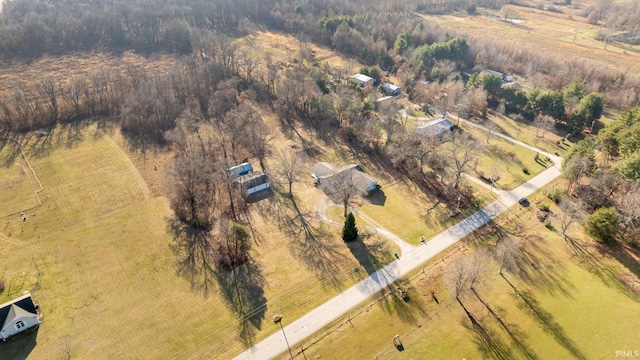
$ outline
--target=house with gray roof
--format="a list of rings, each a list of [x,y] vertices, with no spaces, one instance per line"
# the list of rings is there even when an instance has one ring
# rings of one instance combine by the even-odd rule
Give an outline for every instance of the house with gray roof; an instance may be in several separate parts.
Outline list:
[[[449,120],[445,119],[439,119],[432,121],[419,123],[416,127],[417,132],[425,136],[435,136],[448,131],[452,130],[454,125]]]
[[[350,76],[351,81],[352,80],[362,87],[364,87],[367,85],[374,85],[374,79],[366,75],[362,74],[357,74]]]
[[[330,164],[323,162],[317,162],[311,169],[311,175],[318,184],[326,188],[331,186],[332,182],[346,176],[350,177],[351,184],[356,188],[361,195],[365,196],[378,188],[378,181],[370,175],[365,173],[360,165],[356,164],[349,164],[337,169]]]
[[[33,301],[29,292],[20,297],[0,305],[0,338],[4,341],[20,333],[40,325],[44,320],[40,311],[38,303]]]

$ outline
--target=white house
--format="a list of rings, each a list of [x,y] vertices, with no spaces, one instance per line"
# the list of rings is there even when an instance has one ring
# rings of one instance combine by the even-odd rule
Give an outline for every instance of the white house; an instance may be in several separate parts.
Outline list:
[[[361,86],[364,87],[367,85],[373,85],[374,83],[374,79],[368,76],[361,74],[355,74],[350,77],[350,79],[351,79]]]
[[[30,292],[9,302],[0,305],[0,324],[1,328],[0,333],[0,337],[3,341],[19,333],[38,326],[43,322],[43,318],[37,303],[32,300]]]
[[[416,128],[417,132],[425,136],[433,136],[438,135],[446,131],[452,130],[453,124],[449,120],[445,119],[436,120],[427,122],[423,122],[417,125]]]

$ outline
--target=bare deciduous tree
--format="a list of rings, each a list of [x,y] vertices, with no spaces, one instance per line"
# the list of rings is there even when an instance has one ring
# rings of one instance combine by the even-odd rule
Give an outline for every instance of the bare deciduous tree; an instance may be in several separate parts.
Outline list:
[[[353,200],[358,195],[358,191],[354,182],[352,172],[357,170],[353,170],[349,171],[345,171],[332,177],[326,186],[329,193],[337,199],[343,204],[344,212],[343,216],[346,217],[348,212],[348,207]]]
[[[500,267],[499,270],[500,275],[502,275],[504,270],[512,272],[516,272],[518,260],[520,256],[520,248],[519,244],[509,237],[504,237],[497,243],[496,248],[496,259]]]
[[[446,149],[442,155],[447,161],[447,169],[453,179],[453,183],[455,190],[459,187],[462,175],[465,171],[467,171],[472,160],[476,157],[479,152],[477,148],[480,145],[474,141],[472,137],[466,134],[461,134],[453,137],[451,141],[447,145]]]
[[[279,152],[278,155],[279,164],[278,173],[287,181],[288,187],[288,192],[290,197],[293,197],[292,190],[292,185],[300,179],[302,162],[299,156],[293,153],[289,152]]]

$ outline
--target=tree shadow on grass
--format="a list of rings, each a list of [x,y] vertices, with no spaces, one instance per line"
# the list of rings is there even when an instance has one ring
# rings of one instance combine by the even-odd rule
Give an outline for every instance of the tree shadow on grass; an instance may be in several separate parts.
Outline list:
[[[629,271],[626,279],[621,273],[617,276],[619,281],[624,285],[627,290],[633,293],[633,297],[637,302],[640,297],[640,262],[637,260],[640,259],[640,251],[626,244],[616,243],[609,246],[602,245],[598,247],[598,253],[605,254],[614,258],[628,269]]]
[[[307,220],[313,215],[306,213],[302,213],[297,204],[294,197],[290,199],[295,213],[293,217],[289,217],[284,228],[286,233],[290,236],[290,250],[295,257],[302,260],[307,267],[324,283],[328,283],[337,288],[340,288],[340,268],[338,264],[342,263],[346,260],[346,256],[339,252],[339,245],[332,241],[330,233],[324,229],[319,227],[315,227]]]
[[[265,316],[267,307],[263,289],[265,281],[259,265],[250,259],[245,263],[235,268],[227,270],[216,268],[214,246],[216,240],[210,232],[194,229],[176,219],[169,220],[169,227],[174,240],[170,246],[176,258],[176,274],[188,280],[192,290],[201,293],[206,297],[215,289],[219,289],[227,305],[236,315],[239,320],[240,328],[240,337],[245,345],[252,345],[255,334],[255,329],[260,329]]]
[[[520,248],[520,255],[516,265],[518,269],[517,276],[528,284],[531,284],[537,288],[546,290],[553,294],[556,290],[568,297],[573,297],[573,290],[575,290],[575,286],[567,280],[565,274],[566,268],[562,262],[556,261],[550,252],[546,250],[544,243],[545,239],[541,236],[535,236],[532,240],[529,236],[528,246],[524,246]],[[531,251],[528,247],[532,247]]]
[[[267,300],[264,294],[264,287],[265,279],[258,264],[250,259],[247,262],[231,270],[219,270],[215,273],[218,285],[227,304],[238,317],[240,321],[240,337],[243,343],[247,346],[253,345],[256,329],[260,331],[267,309]]]
[[[473,287],[471,290],[476,297],[484,306],[503,329],[507,333],[517,349],[527,359],[533,360],[538,358],[534,351],[528,347],[524,340],[525,336],[525,333],[521,331],[516,324],[508,324],[504,321],[500,315],[501,310],[499,308],[496,312],[479,294]]]
[[[391,284],[384,289],[378,299],[383,309],[389,313],[394,315],[402,321],[416,325],[422,322],[424,318],[430,318],[424,309],[425,306],[423,298],[417,294],[412,286],[409,286],[404,282],[400,280]]]
[[[510,352],[509,347],[504,344],[495,333],[481,323],[466,307],[459,298],[456,299],[461,307],[462,307],[471,323],[471,326],[466,320],[461,323],[466,328],[471,331],[474,337],[474,342],[486,358],[493,358],[501,360],[509,360],[513,358]]]
[[[542,309],[535,298],[528,292],[522,292],[502,274],[501,275],[503,278],[514,291],[518,297],[522,300],[522,307],[529,312],[532,318],[540,323],[544,331],[551,334],[560,345],[562,346],[577,359],[587,359],[581,351],[574,342],[574,341],[570,339],[563,329],[555,320],[551,314]]]
[[[213,236],[209,232],[191,228],[178,219],[172,219],[168,221],[170,233],[173,238],[173,242],[170,247],[176,259],[176,274],[181,277],[185,278],[189,283],[192,290],[201,293],[206,297],[215,286],[215,266],[213,254]]]
[[[385,263],[391,261],[391,255],[389,254],[388,245],[383,240],[379,239],[373,238],[371,234],[361,234],[357,240],[346,243],[346,244],[353,256],[364,270],[370,275],[383,268]]]
[[[615,269],[601,261],[601,260],[588,250],[586,243],[568,236],[565,236],[565,240],[576,256],[585,267],[603,281],[604,284],[610,287],[617,289],[625,295],[635,301],[638,301],[638,295],[630,287]]]

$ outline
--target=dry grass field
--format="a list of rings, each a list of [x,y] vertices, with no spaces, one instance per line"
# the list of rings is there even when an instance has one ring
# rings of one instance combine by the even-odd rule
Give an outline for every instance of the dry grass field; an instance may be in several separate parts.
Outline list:
[[[125,72],[128,66],[140,67],[158,73],[166,73],[172,65],[176,63],[176,59],[168,55],[154,55],[150,57],[145,57],[129,51],[122,54],[92,53],[81,53],[62,56],[48,56],[29,62],[23,62],[15,61],[7,66],[0,67],[0,96],[8,96],[23,85],[31,85],[41,80],[49,78],[54,80],[57,84],[64,86],[71,82],[74,76],[80,76],[103,71],[112,71]]]
[[[237,353],[250,341],[256,341],[279,329],[268,320],[278,311],[291,321],[366,275],[366,271],[354,272],[353,268],[362,267],[371,271],[391,261],[393,249],[384,239],[371,235],[356,247],[346,247],[340,238],[340,229],[324,227],[313,217],[316,202],[324,196],[309,183],[300,183],[294,190],[300,211],[309,221],[312,236],[305,236],[290,201],[276,192],[276,196],[251,205],[250,218],[256,237],[253,253],[256,264],[257,284],[267,305],[257,308],[253,323],[240,321],[233,309],[236,304],[225,296],[231,285],[196,263],[190,271],[177,275],[178,263],[189,253],[174,250],[177,233],[170,228],[172,214],[164,197],[156,196],[148,184],[161,184],[168,166],[167,154],[160,153],[154,158],[147,153],[147,160],[121,146],[126,143],[117,131],[101,130],[92,124],[75,132],[58,127],[45,142],[38,138],[24,139],[25,153],[43,185],[42,206],[27,211],[27,220],[23,222],[19,213],[1,217],[0,249],[4,255],[0,271],[7,284],[6,289],[0,296],[1,303],[29,289],[41,305],[46,320],[36,335],[21,338],[13,345],[0,343],[0,359],[13,359],[28,355],[35,360],[63,357],[67,348],[76,358],[209,358],[212,353],[226,359]],[[11,165],[0,170],[2,186],[11,186],[19,176],[3,150],[3,162]]]
[[[524,7],[510,6],[509,18],[524,20],[518,24],[506,22],[490,18],[486,15],[500,16],[499,12],[484,12],[480,15],[473,16],[461,15],[419,15],[425,19],[436,22],[445,27],[454,28],[471,36],[519,45],[528,44],[535,44],[536,51],[548,54],[552,57],[569,56],[587,60],[606,68],[610,68],[622,73],[640,74],[640,47],[616,43],[609,44],[604,51],[604,42],[596,41],[595,36],[600,26],[588,24],[584,18],[568,13],[556,13]]]
[[[257,31],[256,33],[240,38],[238,41],[242,49],[263,56],[268,54],[277,62],[282,64],[291,63],[297,63],[301,61],[300,50],[301,46],[305,48],[311,58],[321,65],[327,64],[331,69],[338,70],[346,70],[348,75],[357,71],[361,65],[356,59],[347,58],[323,46],[318,46],[317,44],[306,42],[302,44],[294,36],[287,34],[270,31]]]

